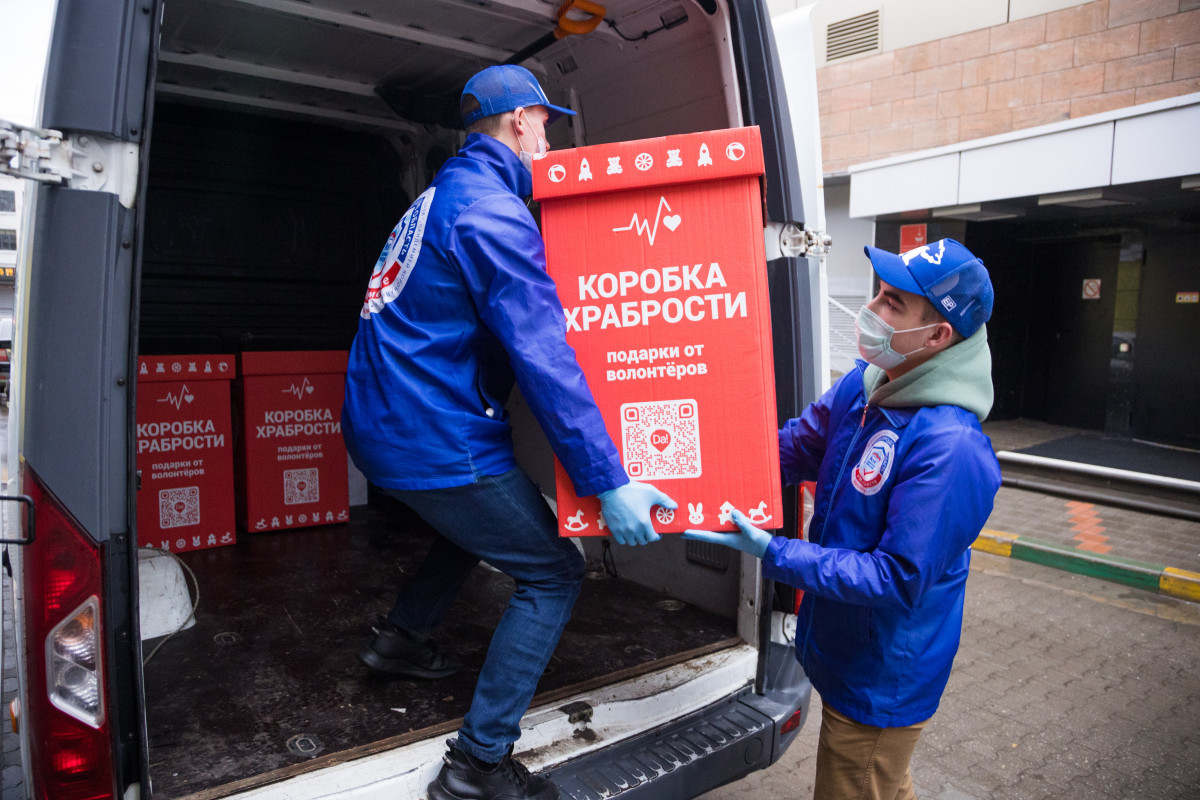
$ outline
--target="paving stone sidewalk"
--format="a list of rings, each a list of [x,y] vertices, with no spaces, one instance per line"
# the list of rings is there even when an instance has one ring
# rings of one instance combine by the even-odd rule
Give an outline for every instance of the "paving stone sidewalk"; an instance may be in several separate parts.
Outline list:
[[[1063,545],[1085,552],[1111,555],[1200,573],[1200,522],[1156,515],[1012,488],[1002,487],[997,495],[993,512],[985,528]]]
[[[1067,546],[1085,552],[1111,555],[1200,573],[1200,522],[1146,513],[1092,502],[1086,497],[1072,499],[1002,486],[996,498],[994,510],[985,528]],[[1077,433],[1077,430],[1028,420],[985,422],[984,431],[991,439],[996,450],[1015,450]]]
[[[967,590],[961,647],[941,707],[919,742],[912,761],[914,784],[921,800],[1138,800],[1142,798],[1193,800],[1200,797],[1200,684],[1195,667],[1200,661],[1200,605],[1030,563],[975,552]],[[705,795],[699,800],[742,800],[747,797],[811,798],[820,712],[815,710],[801,735],[777,765]]]

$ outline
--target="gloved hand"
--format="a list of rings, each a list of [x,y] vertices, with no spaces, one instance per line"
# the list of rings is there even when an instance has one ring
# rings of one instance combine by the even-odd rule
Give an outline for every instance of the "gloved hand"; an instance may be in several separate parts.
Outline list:
[[[768,546],[774,537],[769,533],[753,526],[739,510],[733,510],[730,515],[732,520],[739,528],[738,532],[722,532],[695,530],[687,530],[682,535],[684,539],[713,543],[731,547],[751,555],[759,559],[763,558]]]
[[[615,541],[624,545],[641,545],[656,541],[662,538],[653,529],[650,517],[653,506],[659,505],[672,510],[678,507],[676,502],[652,485],[635,481],[598,494],[604,519]]]

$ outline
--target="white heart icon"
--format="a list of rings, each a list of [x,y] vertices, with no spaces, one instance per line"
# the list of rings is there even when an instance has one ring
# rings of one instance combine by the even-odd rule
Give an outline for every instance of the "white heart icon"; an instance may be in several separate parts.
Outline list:
[[[672,215],[663,218],[663,223],[669,230],[674,231],[681,223],[681,215]]]

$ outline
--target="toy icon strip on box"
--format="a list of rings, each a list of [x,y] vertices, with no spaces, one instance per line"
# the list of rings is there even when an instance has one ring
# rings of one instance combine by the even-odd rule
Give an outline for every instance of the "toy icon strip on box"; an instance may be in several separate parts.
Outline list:
[[[564,308],[567,334],[630,478],[654,484],[679,502],[679,510],[656,509],[655,529],[666,534],[696,527],[733,530],[729,514],[736,507],[762,527],[778,527],[782,522],[770,314],[764,247],[760,183],[763,162],[759,129],[748,127],[591,146],[551,153],[534,163],[534,196],[540,203],[548,266]],[[560,464],[555,466],[560,533],[566,537],[607,534],[595,497],[578,498]]]

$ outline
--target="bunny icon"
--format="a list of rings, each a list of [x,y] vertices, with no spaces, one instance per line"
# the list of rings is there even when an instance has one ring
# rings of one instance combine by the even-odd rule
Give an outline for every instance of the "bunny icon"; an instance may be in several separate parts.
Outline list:
[[[688,502],[689,516],[689,522],[692,524],[701,524],[704,520],[703,508],[702,503],[697,503],[694,505]]]

